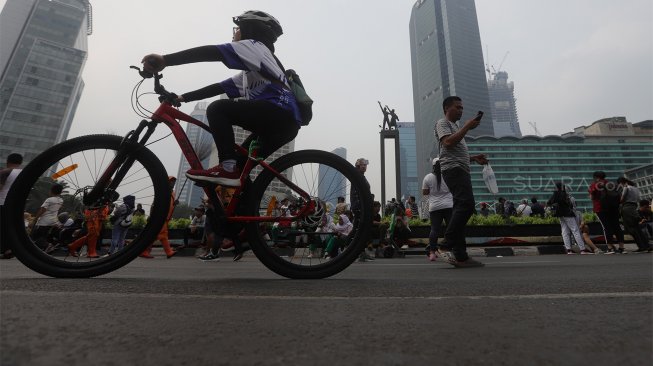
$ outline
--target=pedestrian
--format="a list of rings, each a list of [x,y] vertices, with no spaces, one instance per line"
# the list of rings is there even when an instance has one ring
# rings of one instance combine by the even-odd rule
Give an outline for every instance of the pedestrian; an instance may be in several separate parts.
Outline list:
[[[561,182],[555,182],[556,190],[549,200],[547,202],[547,206],[550,206],[554,217],[558,217],[560,221],[563,241],[567,255],[575,254],[571,247],[571,234],[581,250],[580,254],[593,254],[585,248],[584,242],[577,220],[572,199],[563,183]]]
[[[360,215],[361,204],[359,192],[356,191],[352,186],[350,190],[350,201],[351,199],[350,211],[352,215],[352,218]],[[362,176],[368,189],[370,186],[365,175],[369,161],[365,158],[358,158],[355,163],[355,167]],[[358,260],[362,262],[367,261],[373,261],[374,257],[368,254],[365,248],[360,254]]]
[[[105,254],[109,255],[113,254],[123,249],[125,243],[125,239],[129,228],[132,224],[133,213],[134,213],[135,196],[131,195],[123,196],[123,203],[115,208],[111,222],[113,223],[111,245],[108,252]]]
[[[451,218],[453,203],[453,198],[446,184],[443,180],[439,158],[432,159],[432,172],[426,175],[423,180],[422,189],[422,195],[428,196],[429,208],[429,214],[431,226],[429,237],[429,261],[435,261],[438,255],[438,246],[437,248],[438,237],[441,233],[442,223],[444,220],[448,227]]]
[[[543,217],[545,216],[545,212],[544,207],[541,203],[539,203],[536,197],[532,197],[531,200],[531,212],[532,210],[531,216],[536,216]]]
[[[332,258],[337,256],[339,252],[341,246],[345,244],[345,238],[349,235],[353,228],[353,225],[350,221],[347,215],[343,214],[339,215],[338,222],[335,226],[335,230],[332,236],[328,239],[327,244],[325,249],[324,258],[327,259]]]
[[[139,203],[136,205],[136,209],[134,211],[133,216],[143,216],[145,215],[145,211],[142,206],[143,205]]]
[[[31,236],[35,243],[41,248],[45,250],[48,248],[51,240],[51,231],[59,225],[58,215],[59,211],[63,204],[63,200],[61,196],[64,186],[58,183],[54,183],[51,187],[49,192],[49,196],[43,203],[34,216],[33,220],[34,226],[31,231]]]
[[[481,202],[480,207],[479,213],[484,217],[485,217],[489,216],[490,212],[490,211],[486,202]]]
[[[462,127],[458,126],[457,122],[462,117],[463,107],[462,98],[451,96],[444,99],[442,106],[446,117],[436,122],[435,135],[440,147],[440,158],[442,177],[452,194],[453,198],[453,203],[451,219],[445,233],[445,240],[439,246],[439,253],[450,264],[460,268],[485,266],[484,264],[469,257],[466,249],[465,232],[465,227],[468,220],[475,211],[475,205],[471,181],[470,168],[470,162],[475,162],[482,165],[487,164],[488,160],[484,154],[470,156],[465,140],[465,135],[480,124],[483,113],[479,112],[474,118],[466,121]]]
[[[593,181],[588,190],[590,198],[593,204],[593,210],[597,215],[604,231],[605,239],[608,246],[608,250],[606,254],[624,253],[624,236],[619,221],[619,195],[617,189],[617,185],[607,180],[605,172],[596,170],[593,174]],[[613,236],[616,236],[617,242],[619,247],[617,249],[614,244]]]
[[[638,206],[641,196],[639,189],[636,187],[635,183],[624,177],[619,177],[617,181],[622,190],[620,201],[621,204],[620,209],[622,220],[625,230],[632,236],[638,248],[635,252],[640,253],[649,251],[650,247],[647,239],[643,234],[639,227],[640,217],[638,210]]]
[[[343,214],[348,210],[348,206],[345,202],[345,197],[340,196],[338,197],[337,198],[337,202],[335,210],[335,213],[338,215]]]
[[[173,189],[175,185],[176,181],[176,177],[170,176],[168,178],[169,187],[171,191],[171,196],[168,209],[168,214],[166,220],[157,237],[156,240],[160,241],[165,251],[167,259],[171,258],[178,253],[172,249],[169,241],[168,232],[168,225],[174,211],[175,207],[178,202],[175,197],[175,192]],[[151,250],[154,243],[152,243],[138,256],[149,259],[154,258],[151,254]]]
[[[502,216],[505,216],[504,212],[505,198],[501,197],[500,196],[495,204],[495,213]]]
[[[411,214],[409,217],[419,217],[419,210],[418,206],[416,202],[416,197],[414,196],[409,196],[409,198],[407,204],[409,210],[410,208]]]
[[[101,233],[104,222],[109,212],[109,206],[105,206],[98,207],[88,207],[84,212],[84,218],[86,226],[86,235],[84,235],[68,245],[68,254],[73,257],[79,257],[78,251],[82,246],[87,245],[87,251],[86,258],[99,258],[97,251],[97,245],[98,241],[101,237]]]
[[[642,231],[648,244],[653,237],[653,215],[651,210],[650,201],[644,199],[639,201],[639,207],[638,211],[640,220],[639,221],[640,230]],[[651,250],[649,248],[649,253]]]
[[[517,207],[516,212],[516,216],[530,217],[532,213],[532,209],[531,208],[528,204],[528,200],[524,198],[521,202],[521,204]]]
[[[184,231],[184,247],[188,246],[190,237],[195,240],[200,240],[203,238],[206,219],[205,210],[205,206],[199,206],[194,209],[193,215],[189,225]]]
[[[6,167],[0,170],[0,259],[9,259],[13,257],[6,233],[8,229],[5,223],[7,221],[4,217],[5,214],[4,209],[4,204],[9,190],[16,178],[22,170],[20,167],[22,165],[23,159],[22,155],[16,153],[12,153],[7,156],[6,163]]]

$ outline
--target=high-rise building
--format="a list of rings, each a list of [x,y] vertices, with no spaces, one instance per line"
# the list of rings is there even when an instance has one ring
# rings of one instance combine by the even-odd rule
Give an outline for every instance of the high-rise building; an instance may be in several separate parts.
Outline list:
[[[191,182],[188,182],[184,179],[179,179],[179,177],[185,177],[185,172],[191,168],[183,153],[180,158],[179,170],[176,177],[178,177],[175,189],[179,201],[186,204],[191,207],[196,207],[200,205],[204,193],[202,188],[197,186]],[[210,157],[215,145],[211,134],[207,131],[195,125],[188,123],[186,129],[186,133],[203,166],[208,168]],[[195,105],[194,109],[190,114],[190,116],[208,125],[206,114],[207,102],[200,102]]]
[[[562,181],[568,186],[580,210],[591,211],[593,207],[587,192],[595,171],[604,171],[610,181],[615,182],[618,177],[649,164],[653,161],[653,136],[650,131],[653,121],[630,123],[623,117],[601,119],[588,126],[581,126],[562,136],[546,136],[502,137],[498,138],[487,136],[465,138],[471,154],[485,154],[490,156],[490,162],[495,174],[499,190],[496,195],[489,192],[484,183],[481,166],[472,164],[472,184],[477,205],[481,202],[495,202],[500,196],[516,203],[524,199],[535,197],[540,201],[546,201],[552,194],[555,182]],[[645,173],[630,175],[645,177]]]
[[[321,165],[320,165],[318,174],[321,180],[330,184],[318,184],[318,196],[321,198],[326,198],[328,204],[329,202],[334,209],[336,205],[338,196],[347,198],[349,194],[346,188],[346,181],[342,174],[331,168]],[[332,153],[346,160],[347,158],[347,149],[340,147],[333,150]],[[340,187],[333,187],[334,182],[340,182]]]
[[[494,129],[494,137],[513,136],[520,137],[522,136],[519,124],[514,93],[514,82],[508,82],[508,73],[504,71],[499,71],[494,74],[494,78],[488,81],[488,89]]]
[[[414,196],[419,199],[421,190],[420,183],[417,172],[416,146],[415,123],[413,122],[397,122],[397,129],[399,133],[400,165],[400,177],[402,192],[401,192],[406,200],[409,196]]]
[[[8,0],[0,14],[0,159],[3,163],[9,154],[15,152],[22,153],[26,163],[50,146],[66,139],[84,86],[81,74],[87,55],[87,36],[92,33],[91,6],[88,0]]]
[[[437,120],[443,118],[442,102],[446,97],[454,95],[461,97],[465,108],[462,121],[473,118],[479,110],[485,111],[485,115],[479,127],[470,132],[469,136],[493,135],[494,131],[490,106],[479,30],[474,0],[418,0],[413,6],[409,26],[413,83],[413,89],[418,176],[423,176],[431,171],[431,159],[438,155],[438,144],[434,136],[434,127]]]

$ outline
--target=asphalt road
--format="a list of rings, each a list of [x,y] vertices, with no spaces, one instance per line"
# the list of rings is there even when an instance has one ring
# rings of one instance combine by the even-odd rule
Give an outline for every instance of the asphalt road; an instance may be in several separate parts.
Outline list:
[[[250,256],[237,264],[227,259],[220,262],[202,263],[190,257],[138,259],[121,270],[99,278],[83,280],[49,279],[35,273],[13,260],[0,262],[0,365],[435,365],[651,365],[653,361],[653,254],[578,256],[555,255],[526,257],[483,258],[485,268],[455,269],[445,264],[427,262],[422,256],[354,264],[339,275],[326,280],[302,281],[279,278]]]

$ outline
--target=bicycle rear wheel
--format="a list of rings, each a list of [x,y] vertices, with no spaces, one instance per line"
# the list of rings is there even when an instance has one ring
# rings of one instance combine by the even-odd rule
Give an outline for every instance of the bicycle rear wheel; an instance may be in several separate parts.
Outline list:
[[[303,198],[268,170],[263,170],[256,179],[249,193],[248,216],[270,216],[274,210],[274,202],[281,202],[285,197],[299,211],[307,205],[314,208],[302,218],[296,218],[289,228],[280,230],[269,223],[247,223],[247,230],[249,243],[257,258],[267,267],[276,273],[288,278],[299,279],[314,279],[325,278],[339,273],[352,263],[366,246],[372,223],[372,198],[369,187],[362,174],[349,163],[335,154],[316,150],[304,150],[288,154],[274,161],[270,166],[310,195],[310,199]],[[337,255],[329,258],[324,258],[325,240],[324,235],[316,234],[315,229],[324,215],[333,215],[338,196],[342,196],[349,202],[352,190],[359,193],[361,209],[354,214],[352,233],[338,242]]]
[[[156,237],[166,218],[170,194],[165,168],[154,154],[142,145],[122,141],[122,137],[111,135],[92,135],[75,138],[54,146],[39,155],[25,167],[12,186],[6,200],[6,214],[3,220],[8,220],[8,238],[15,256],[28,267],[44,275],[55,277],[91,277],[101,275],[120,268],[138,256]],[[114,202],[118,205],[122,203],[121,197],[132,195],[136,197],[136,202],[151,208],[147,222],[142,218],[142,229],[130,229],[127,239],[131,242],[121,250],[110,255],[97,258],[86,258],[83,248],[88,248],[88,242],[76,256],[71,256],[65,239],[58,237],[51,231],[42,234],[31,233],[24,220],[24,213],[34,214],[48,197],[50,188],[56,183],[64,186],[61,196],[63,203],[59,212],[66,212],[78,222],[83,221],[85,210],[100,210]],[[102,184],[100,178],[107,171],[111,172],[110,178]],[[126,158],[119,160],[120,152],[127,152]],[[115,173],[124,168],[122,178]],[[89,203],[91,189],[95,198]],[[102,250],[98,244],[98,254]]]

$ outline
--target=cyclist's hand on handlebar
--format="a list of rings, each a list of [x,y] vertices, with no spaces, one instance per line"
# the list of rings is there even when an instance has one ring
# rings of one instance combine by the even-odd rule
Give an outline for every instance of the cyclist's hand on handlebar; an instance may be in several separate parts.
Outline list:
[[[151,73],[156,73],[162,71],[166,67],[164,58],[160,55],[156,54],[150,54],[145,56],[144,56],[141,62],[143,65],[143,70]]]

